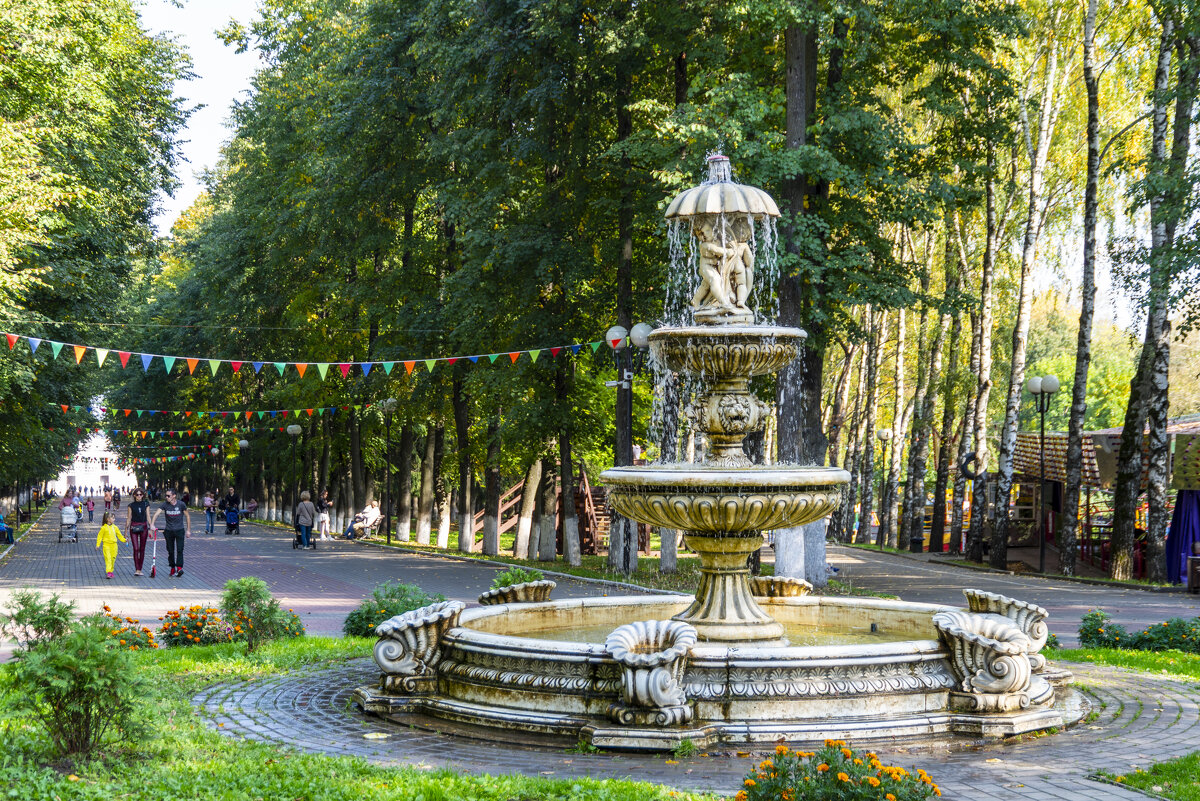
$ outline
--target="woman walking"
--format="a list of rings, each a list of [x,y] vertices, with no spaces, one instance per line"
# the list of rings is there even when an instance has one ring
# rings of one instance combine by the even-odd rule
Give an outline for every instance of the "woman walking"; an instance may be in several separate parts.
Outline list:
[[[126,526],[132,546],[135,576],[143,576],[142,568],[146,543],[148,539],[148,510],[149,504],[142,489],[136,487],[133,492],[133,501],[127,505],[127,522]]]
[[[187,512],[187,506],[177,498],[175,490],[168,488],[165,492],[165,501],[154,512],[149,526],[157,531],[158,518],[161,513],[165,516],[163,535],[167,550],[171,577],[183,577],[183,556],[185,540],[190,537],[190,518]]]
[[[329,499],[329,494],[328,490],[323,490],[320,495],[316,504],[318,515],[317,521],[319,537],[320,540],[325,541],[333,539],[330,534],[330,526],[332,509],[332,505]]]
[[[103,547],[103,555],[105,563],[106,579],[112,579],[114,575],[114,570],[118,547],[118,542],[127,542],[115,524],[114,514],[109,511],[104,513],[102,520],[102,525],[98,533],[96,544],[97,549]]]
[[[88,514],[89,523],[93,522],[94,508],[95,510],[95,503],[93,498],[89,497],[87,502],[86,507]]]
[[[300,494],[300,502],[296,507],[294,516],[300,532],[302,547],[316,549],[315,543],[310,545],[310,537],[317,514],[317,509],[311,501],[311,494],[306,490]]]

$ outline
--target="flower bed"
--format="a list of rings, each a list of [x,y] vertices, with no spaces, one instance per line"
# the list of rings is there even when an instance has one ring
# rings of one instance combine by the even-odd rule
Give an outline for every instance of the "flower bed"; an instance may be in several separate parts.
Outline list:
[[[826,740],[824,747],[814,752],[795,751],[782,744],[776,747],[775,756],[763,761],[745,777],[743,789],[735,795],[735,801],[914,801],[941,796],[941,791],[925,771],[918,769],[915,774],[901,767],[883,765],[874,752],[855,752],[842,740]]]

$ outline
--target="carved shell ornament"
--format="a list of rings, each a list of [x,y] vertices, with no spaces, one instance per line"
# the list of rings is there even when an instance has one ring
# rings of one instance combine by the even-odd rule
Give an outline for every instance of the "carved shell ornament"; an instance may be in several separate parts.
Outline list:
[[[446,631],[457,626],[465,604],[458,601],[444,601],[404,613],[393,617],[376,627],[376,633],[380,638],[374,647],[374,658],[385,674],[407,676],[425,675],[432,672],[440,658],[439,643]]]
[[[1003,595],[972,589],[963,589],[970,611],[976,613],[991,613],[1001,615],[1009,619],[1024,633],[1031,639],[1034,651],[1040,651],[1045,645],[1048,635],[1048,627],[1046,621],[1049,615],[1046,609],[1034,604],[1014,599]]]
[[[810,594],[813,588],[812,584],[803,579],[793,577],[775,576],[751,576],[750,581],[751,595],[759,597],[801,597]]]
[[[1006,619],[998,616],[954,611],[939,613],[933,616],[933,622],[944,644],[950,648],[952,665],[966,692],[998,694],[1024,693],[1030,688],[1031,667],[1027,652],[1032,646],[1031,639]]]
[[[678,706],[686,703],[686,696],[680,684],[686,661],[697,641],[696,629],[689,624],[673,620],[650,620],[623,625],[608,635],[605,647],[610,656],[623,667],[622,697],[625,703],[643,707],[658,708]]]
[[[478,602],[482,605],[495,605],[511,603],[523,603],[546,602],[550,600],[551,593],[556,586],[556,582],[549,580],[537,580],[539,581],[526,582],[490,590],[483,593],[478,597]]]

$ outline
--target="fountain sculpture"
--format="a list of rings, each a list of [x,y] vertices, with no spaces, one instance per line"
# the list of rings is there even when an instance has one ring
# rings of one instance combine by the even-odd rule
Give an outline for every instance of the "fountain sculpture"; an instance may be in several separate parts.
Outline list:
[[[553,582],[507,597],[485,592],[479,609],[448,601],[394,617],[377,628],[380,684],[357,689],[362,709],[417,726],[435,718],[611,748],[668,749],[687,739],[703,747],[739,743],[954,736],[997,737],[1064,725],[1084,714],[1068,686],[1070,675],[1049,665],[1039,653],[1047,638],[1045,609],[1002,596],[968,590],[968,609],[876,599],[816,596],[801,578],[749,576],[746,557],[762,545],[762,531],[817,521],[835,509],[849,474],[838,468],[751,464],[741,445],[748,433],[762,428],[770,409],[750,392],[751,377],[775,373],[796,358],[805,337],[803,330],[758,323],[751,305],[764,256],[756,246],[773,242],[768,224],[780,212],[766,192],[734,183],[726,157],[709,157],[710,180],[677,196],[666,215],[687,237],[695,269],[689,289],[691,323],[658,328],[648,338],[659,367],[693,377],[698,388],[688,415],[709,444],[702,463],[620,467],[602,473],[614,510],[640,522],[683,531],[686,544],[699,555],[702,576],[694,598],[674,595],[549,600]]]

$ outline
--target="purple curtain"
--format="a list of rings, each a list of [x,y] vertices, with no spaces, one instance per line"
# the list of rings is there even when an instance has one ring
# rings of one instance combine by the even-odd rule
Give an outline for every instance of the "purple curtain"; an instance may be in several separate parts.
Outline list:
[[[1176,502],[1166,544],[1168,580],[1172,583],[1183,583],[1187,576],[1187,560],[1191,553],[1192,543],[1200,539],[1200,490],[1180,490],[1177,495]]]

